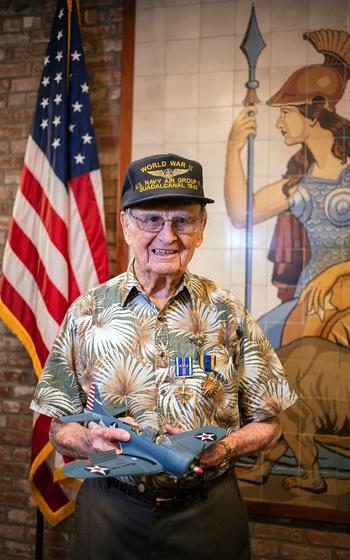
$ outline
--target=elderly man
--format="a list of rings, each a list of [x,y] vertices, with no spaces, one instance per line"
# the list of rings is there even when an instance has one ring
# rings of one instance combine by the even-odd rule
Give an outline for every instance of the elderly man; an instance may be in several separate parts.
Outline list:
[[[73,457],[86,457],[93,452],[114,449],[130,437],[126,430],[59,422],[60,416],[82,412],[92,382],[97,383],[105,405],[126,403],[129,415],[125,421],[143,426],[150,425],[162,434],[171,434],[210,424],[226,428],[228,436],[202,453],[200,463],[205,472],[203,476],[189,475],[177,481],[166,474],[155,474],[143,477],[96,478],[85,481],[79,493],[76,510],[77,536],[77,556],[86,560],[195,559],[245,560],[249,558],[249,533],[246,513],[235,480],[231,462],[237,457],[267,448],[280,436],[277,414],[292,404],[296,397],[285,376],[279,360],[259,328],[237,298],[207,279],[192,274],[186,269],[196,249],[201,244],[207,219],[205,204],[215,202],[204,196],[201,164],[173,154],[151,156],[131,163],[123,187],[121,220],[125,238],[134,255],[127,272],[87,292],[77,299],[68,311],[35,392],[31,408],[53,417],[50,439],[57,450]],[[184,359],[189,366],[185,377],[180,366]]]

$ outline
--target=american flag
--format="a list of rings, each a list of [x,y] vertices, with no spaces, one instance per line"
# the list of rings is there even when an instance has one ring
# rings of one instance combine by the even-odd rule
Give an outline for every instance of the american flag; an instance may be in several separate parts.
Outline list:
[[[1,287],[0,315],[22,342],[30,354],[36,373],[39,377],[61,322],[68,307],[78,295],[91,287],[108,279],[108,265],[104,218],[102,184],[90,111],[89,91],[79,25],[76,1],[59,0],[54,19],[42,73],[32,129],[27,145],[23,170],[14,206],[3,262],[3,275]],[[49,522],[55,525],[73,510],[72,496],[66,486],[54,482],[53,475],[56,466],[62,459],[53,450],[48,438],[50,419],[39,414],[34,420],[30,485],[36,503]]]

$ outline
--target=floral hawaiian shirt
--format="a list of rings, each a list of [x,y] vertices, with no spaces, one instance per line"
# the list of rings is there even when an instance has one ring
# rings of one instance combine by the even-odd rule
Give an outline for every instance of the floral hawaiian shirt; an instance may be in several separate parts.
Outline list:
[[[175,294],[161,310],[143,291],[135,276],[131,262],[128,271],[83,294],[70,307],[56,339],[36,389],[31,406],[36,411],[55,418],[83,411],[91,383],[97,383],[106,406],[126,405],[129,414],[142,426],[149,425],[161,432],[165,423],[187,430],[210,424],[226,427],[229,434],[244,424],[274,416],[292,404],[297,398],[270,343],[240,301],[228,291],[217,286],[214,282],[186,271]],[[191,358],[192,370],[190,376],[184,376],[176,365],[183,358]],[[212,368],[203,368],[203,356],[209,357]]]

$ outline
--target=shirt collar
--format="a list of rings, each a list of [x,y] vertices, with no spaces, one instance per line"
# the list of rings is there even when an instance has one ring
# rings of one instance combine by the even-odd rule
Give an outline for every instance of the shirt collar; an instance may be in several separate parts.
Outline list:
[[[134,268],[134,258],[129,264],[126,273],[121,289],[121,302],[123,307],[126,306],[129,301],[139,293],[145,293],[141,285],[137,279],[135,275]],[[189,295],[192,299],[194,295],[190,288],[190,273],[186,270],[173,297],[177,297],[182,291]]]

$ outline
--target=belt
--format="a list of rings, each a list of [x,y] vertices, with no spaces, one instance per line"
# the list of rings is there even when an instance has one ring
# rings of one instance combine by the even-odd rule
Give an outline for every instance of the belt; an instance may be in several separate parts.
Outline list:
[[[206,481],[199,486],[193,487],[171,487],[155,488],[147,487],[143,482],[137,486],[124,483],[116,478],[107,478],[110,486],[135,499],[140,502],[152,507],[163,508],[169,508],[184,507],[203,500],[207,497],[208,491],[220,483],[227,477],[229,470],[220,475]]]

